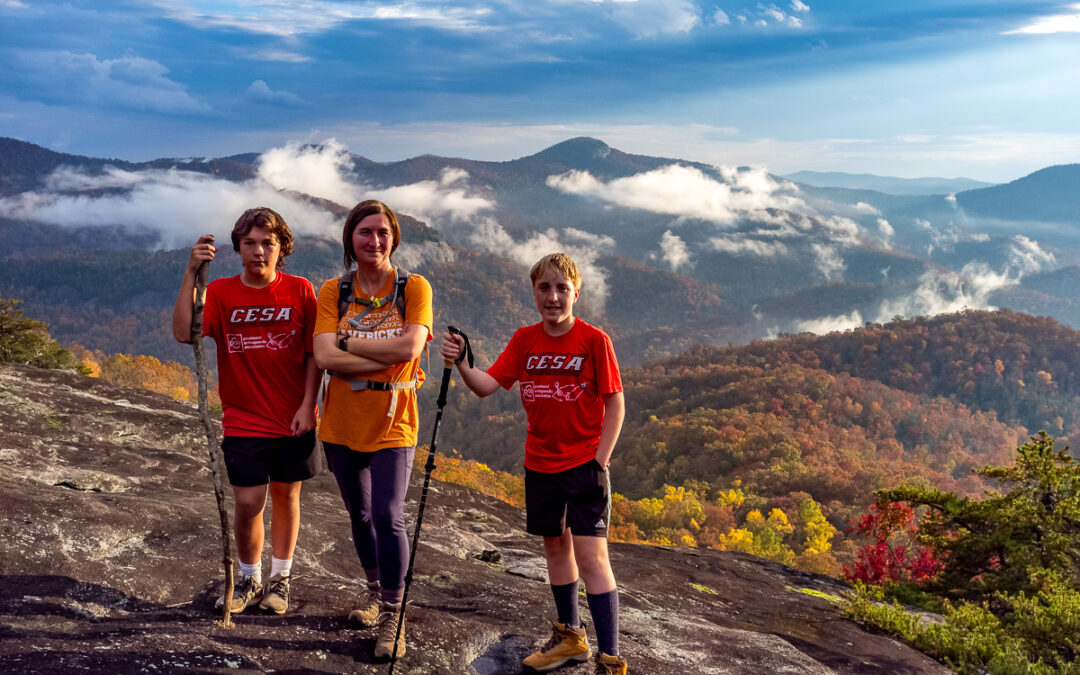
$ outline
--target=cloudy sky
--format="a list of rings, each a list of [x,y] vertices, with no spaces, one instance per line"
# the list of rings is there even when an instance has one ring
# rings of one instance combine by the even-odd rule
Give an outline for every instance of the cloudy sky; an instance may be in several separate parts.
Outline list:
[[[218,156],[333,138],[354,152],[382,162],[428,153],[492,160],[519,158],[572,136],[593,135],[622,150],[727,165],[755,165],[779,174],[802,169],[1008,181],[1050,164],[1080,162],[1080,4],[1037,0],[911,0],[893,4],[860,0],[708,0],[414,0],[405,2],[316,0],[0,0],[0,133],[62,151],[135,160],[169,156]]]

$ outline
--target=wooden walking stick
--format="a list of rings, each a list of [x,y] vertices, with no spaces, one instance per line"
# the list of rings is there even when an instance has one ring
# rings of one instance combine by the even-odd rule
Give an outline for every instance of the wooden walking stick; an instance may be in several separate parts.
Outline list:
[[[213,482],[220,518],[225,576],[225,587],[222,624],[226,629],[234,626],[231,620],[231,600],[234,588],[233,561],[231,555],[231,538],[221,474],[222,459],[216,429],[211,418],[208,403],[208,372],[202,335],[203,319],[203,311],[205,303],[208,271],[208,262],[204,261],[199,267],[196,277],[196,288],[191,326],[191,334],[196,364],[198,381],[198,405],[200,417],[206,432]]]

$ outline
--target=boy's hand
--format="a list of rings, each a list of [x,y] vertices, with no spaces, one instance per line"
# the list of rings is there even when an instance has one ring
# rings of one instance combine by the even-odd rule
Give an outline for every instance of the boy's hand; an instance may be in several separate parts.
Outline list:
[[[443,332],[440,351],[443,358],[456,362],[461,354],[464,347],[464,340],[458,335],[447,332]]]
[[[294,437],[300,436],[310,431],[315,428],[315,407],[303,406],[295,413],[291,423],[291,432]]]
[[[188,269],[192,271],[197,271],[200,265],[204,262],[208,262],[213,260],[216,252],[216,248],[213,244],[215,235],[209,234],[199,238],[191,250],[188,263]]]

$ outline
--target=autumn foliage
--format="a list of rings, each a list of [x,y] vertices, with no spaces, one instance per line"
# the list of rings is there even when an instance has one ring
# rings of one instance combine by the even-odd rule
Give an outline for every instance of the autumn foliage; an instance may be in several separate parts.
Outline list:
[[[197,395],[198,385],[196,376],[189,368],[174,361],[163,362],[152,356],[121,354],[105,355],[99,350],[91,351],[76,343],[69,347],[69,351],[82,363],[91,377],[97,377],[115,384],[140,388],[166,395],[181,401],[194,401]],[[220,399],[215,391],[211,390],[209,394],[210,405],[220,408]]]
[[[851,581],[856,580],[875,585],[882,585],[886,583],[920,583],[934,579],[942,571],[943,563],[934,554],[931,548],[916,543],[916,521],[914,509],[904,503],[883,501],[870,506],[867,513],[855,523],[851,529],[855,536],[871,540],[859,549],[851,566],[843,566],[844,576]]]

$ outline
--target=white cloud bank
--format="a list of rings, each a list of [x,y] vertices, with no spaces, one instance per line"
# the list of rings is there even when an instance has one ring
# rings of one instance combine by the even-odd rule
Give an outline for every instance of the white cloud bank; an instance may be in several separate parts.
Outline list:
[[[606,182],[599,180],[586,171],[574,171],[548,177],[547,185],[564,193],[595,198],[615,205],[685,218],[695,218],[723,226],[733,225],[741,217],[752,216],[769,221],[774,220],[765,209],[803,210],[806,206],[802,200],[782,188],[788,186],[775,182],[764,169],[740,170],[727,167],[719,167],[724,181],[718,181],[694,167],[672,164],[662,168]]]
[[[994,271],[984,262],[969,262],[958,272],[946,270],[932,269],[923,274],[914,292],[882,302],[869,321],[883,324],[896,317],[929,316],[960,311],[966,309],[989,310],[996,309],[989,302],[990,295],[999,290],[1017,285],[1025,275],[1056,269],[1058,264],[1055,256],[1041,248],[1038,243],[1022,235],[1015,235],[1009,247],[1008,261],[1002,270]],[[819,334],[856,328],[864,324],[863,314],[857,310],[848,314],[797,321],[793,323],[793,331]]]
[[[494,217],[495,201],[470,189],[468,172],[446,167],[438,179],[378,189],[360,184],[352,172],[352,157],[345,146],[332,138],[318,145],[292,143],[267,151],[255,161],[256,177],[243,182],[231,182],[207,174],[179,169],[130,171],[108,166],[96,176],[70,167],[59,168],[46,178],[47,191],[0,198],[0,216],[43,222],[63,226],[124,226],[146,228],[159,234],[163,248],[188,247],[202,234],[212,233],[225,242],[236,218],[247,208],[266,205],[282,214],[295,234],[315,236],[339,242],[343,219],[303,196],[308,195],[349,207],[363,199],[376,198],[387,202],[395,211],[417,217],[450,236],[481,250],[530,266],[544,255],[561,249],[573,257],[586,277],[581,300],[585,306],[602,314],[608,291],[605,271],[596,263],[598,257],[615,249],[615,239],[572,228],[547,230],[516,241]],[[426,261],[453,261],[453,251],[445,242],[403,243],[396,256],[402,264],[415,268]]]
[[[236,218],[246,209],[256,206],[267,206],[281,213],[296,234],[314,235],[333,239],[341,229],[338,219],[331,214],[303,200],[277,190],[267,182],[260,180],[235,183],[199,173],[179,170],[152,170],[133,173],[112,168],[96,181],[94,177],[68,169],[53,175],[49,184],[84,190],[124,187],[125,192],[95,193],[26,193],[0,200],[0,214],[10,218],[33,220],[64,226],[110,226],[119,225],[141,227],[160,233],[162,247],[171,248],[189,246],[202,234],[212,233],[225,242]]]

